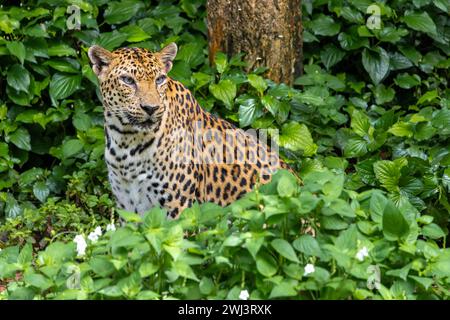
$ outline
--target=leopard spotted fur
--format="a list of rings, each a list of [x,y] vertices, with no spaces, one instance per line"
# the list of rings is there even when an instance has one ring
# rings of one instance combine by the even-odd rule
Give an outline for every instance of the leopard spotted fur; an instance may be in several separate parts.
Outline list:
[[[99,82],[104,108],[106,145],[105,156],[111,186],[119,207],[142,214],[157,204],[166,208],[170,217],[176,218],[184,208],[191,206],[196,201],[200,203],[210,201],[222,205],[227,205],[251,190],[257,182],[266,183],[278,168],[290,169],[278,156],[276,152],[250,134],[217,117],[201,108],[190,91],[181,83],[172,79],[167,76],[177,52],[177,47],[173,42],[157,53],[141,48],[122,48],[111,52],[96,45],[89,49],[89,55]],[[222,160],[224,154],[231,155],[234,161]]]

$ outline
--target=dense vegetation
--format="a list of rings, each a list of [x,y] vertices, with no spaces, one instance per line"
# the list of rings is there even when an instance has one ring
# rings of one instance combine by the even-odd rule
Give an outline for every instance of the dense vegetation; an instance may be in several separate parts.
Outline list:
[[[213,67],[208,64],[204,0],[137,1],[94,1],[31,0],[18,7],[4,3],[0,11],[0,239],[0,299],[104,298],[239,298],[246,289],[252,298],[337,299],[449,299],[450,282],[450,250],[447,243],[450,217],[450,108],[449,73],[450,37],[449,2],[444,0],[399,0],[377,3],[381,11],[381,29],[366,28],[368,0],[303,1],[305,54],[304,73],[291,87],[264,79],[264,68],[245,73],[242,54],[229,59],[219,53]],[[281,170],[270,183],[224,209],[213,204],[193,205],[176,221],[167,221],[163,210],[156,208],[143,217],[115,209],[106,178],[102,112],[97,83],[88,62],[87,48],[95,42],[110,50],[122,46],[138,46],[156,50],[174,40],[180,48],[171,76],[189,87],[203,107],[243,127],[280,129],[278,140],[283,157],[298,171],[303,181],[300,186],[290,174]],[[81,7],[81,30],[68,28],[67,21],[74,22],[66,8],[72,3]],[[119,228],[119,214],[127,222]]]

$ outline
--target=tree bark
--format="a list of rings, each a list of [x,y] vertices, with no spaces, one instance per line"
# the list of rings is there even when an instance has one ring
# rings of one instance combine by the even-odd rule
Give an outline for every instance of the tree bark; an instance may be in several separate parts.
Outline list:
[[[295,78],[302,74],[302,33],[301,10],[301,0],[207,0],[207,17],[209,44],[209,55],[211,63],[213,63],[216,52],[221,51],[231,56],[241,52],[246,52],[245,60],[248,64],[248,71],[260,66],[264,66],[269,68],[266,76],[276,82],[292,84]]]

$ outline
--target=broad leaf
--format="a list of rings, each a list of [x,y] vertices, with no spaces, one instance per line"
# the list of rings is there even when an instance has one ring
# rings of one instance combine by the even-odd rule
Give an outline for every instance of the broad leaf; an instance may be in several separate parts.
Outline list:
[[[412,12],[407,12],[403,18],[403,20],[408,26],[409,27],[417,31],[419,31],[435,35],[437,34],[437,31],[436,26],[433,20],[428,14],[427,12],[416,13]]]
[[[48,187],[45,182],[41,181],[39,181],[35,183],[33,187],[33,193],[36,197],[37,199],[43,203],[44,203],[48,196],[50,192],[49,188]]]
[[[104,12],[104,17],[106,22],[110,24],[119,24],[127,21],[137,14],[139,10],[143,8],[144,4],[140,1],[130,0],[124,0],[116,3],[116,1],[108,3],[108,8]]]
[[[381,47],[377,47],[373,49],[364,49],[362,53],[362,62],[365,69],[368,73],[373,83],[376,84],[380,83],[387,75],[389,71],[389,56],[385,50]]]
[[[322,62],[325,66],[328,70],[329,69],[333,66],[339,62],[344,58],[346,54],[345,51],[341,50],[332,44],[329,44],[322,49],[320,53],[320,57]]]
[[[267,88],[267,84],[265,80],[260,76],[253,74],[249,74],[248,76],[248,80],[251,86],[255,88],[259,93],[261,96],[263,93]]]
[[[30,75],[27,69],[22,66],[23,65],[15,64],[8,69],[7,75],[7,79],[8,85],[12,87],[18,91],[28,92],[28,91],[30,84]]]
[[[315,154],[317,150],[318,146],[314,142],[310,133],[306,125],[295,122],[290,122],[283,125],[281,133],[279,137],[279,145],[288,149],[295,151],[302,150],[306,156],[311,156]]]
[[[328,36],[332,36],[338,34],[341,26],[340,23],[336,23],[331,16],[326,16],[322,14],[317,17],[317,18],[310,22],[310,28],[314,33],[316,35]]]
[[[66,98],[80,88],[81,81],[82,77],[79,75],[54,74],[52,78],[50,83],[50,87],[49,91],[50,95],[54,101]]]
[[[26,55],[26,50],[25,45],[21,42],[17,41],[13,41],[11,42],[7,42],[6,45],[7,49],[9,50],[10,54],[16,56],[22,65],[23,65]]]
[[[216,99],[217,99],[223,102],[228,109],[231,109],[233,105],[234,97],[235,99],[237,89],[235,83],[234,84],[231,80],[225,79],[227,80],[220,80],[218,84],[210,84],[209,89]]]
[[[13,143],[19,148],[28,151],[32,150],[31,149],[31,140],[30,135],[27,129],[23,128],[19,128],[11,134],[9,136],[9,140]]]
[[[389,240],[394,241],[406,236],[409,232],[409,226],[403,214],[394,204],[391,200],[388,200],[384,209],[382,222],[383,232],[384,236]]]

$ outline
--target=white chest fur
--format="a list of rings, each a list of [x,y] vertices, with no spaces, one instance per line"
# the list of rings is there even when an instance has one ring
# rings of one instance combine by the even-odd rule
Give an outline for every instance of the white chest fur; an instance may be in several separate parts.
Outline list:
[[[105,151],[105,159],[107,164],[109,180],[112,188],[113,193],[116,198],[119,207],[128,211],[140,213],[144,213],[160,202],[160,198],[165,197],[161,191],[162,185],[158,172],[157,164],[154,159],[157,139],[151,140],[146,140],[133,138],[124,141],[123,137],[110,131]],[[141,141],[138,143],[132,143],[135,141]],[[152,140],[155,143],[149,144]]]

